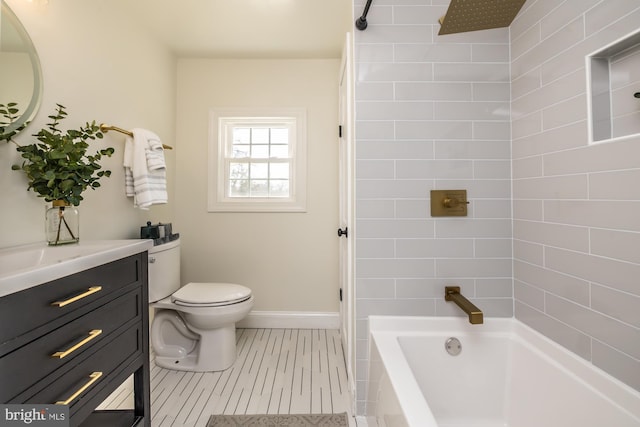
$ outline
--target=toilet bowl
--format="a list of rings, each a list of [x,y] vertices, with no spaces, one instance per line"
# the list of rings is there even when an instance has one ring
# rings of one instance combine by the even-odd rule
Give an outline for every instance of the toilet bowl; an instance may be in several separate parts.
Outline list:
[[[236,359],[236,347],[235,324],[249,313],[253,305],[253,297],[249,288],[241,285],[225,283],[189,283],[182,287],[179,286],[179,241],[156,246],[149,251],[149,299],[155,312],[150,331],[150,342],[155,355],[155,364],[168,369],[197,372],[218,371],[229,368]]]

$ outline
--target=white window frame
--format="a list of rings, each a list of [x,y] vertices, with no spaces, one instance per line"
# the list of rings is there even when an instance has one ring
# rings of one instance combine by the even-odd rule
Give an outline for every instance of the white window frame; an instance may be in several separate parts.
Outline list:
[[[306,110],[302,108],[218,108],[210,110],[209,127],[208,182],[208,212],[306,212],[306,170],[307,166],[306,151]],[[289,179],[290,197],[230,197],[227,193],[228,185],[228,161],[225,155],[227,146],[229,142],[227,138],[230,133],[226,130],[231,126],[236,125],[252,127],[258,124],[288,127],[295,131],[290,134],[291,165]]]

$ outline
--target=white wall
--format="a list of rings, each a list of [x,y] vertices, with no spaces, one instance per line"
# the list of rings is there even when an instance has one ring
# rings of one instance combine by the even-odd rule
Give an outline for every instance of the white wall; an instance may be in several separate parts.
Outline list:
[[[337,97],[339,60],[231,60],[179,59],[178,67],[177,135],[180,142],[177,159],[177,179],[176,230],[180,232],[182,240],[182,268],[183,282],[198,281],[238,282],[251,288],[255,296],[254,310],[279,311],[338,312],[338,240],[336,232],[338,226],[337,193]],[[307,213],[207,213],[207,166],[209,111],[215,107],[265,107],[304,107],[307,111],[307,201]]]
[[[8,4],[22,22],[34,42],[42,64],[44,79],[43,99],[40,111],[29,127],[15,139],[19,142],[28,143],[32,141],[31,135],[46,124],[57,103],[67,106],[68,118],[62,122],[61,129],[76,128],[88,121],[104,122],[125,128],[141,127],[153,130],[169,145],[175,145],[175,60],[167,50],[140,30],[137,24],[128,21],[127,17],[113,13],[106,1],[63,0],[41,5],[21,0],[7,0]],[[102,188],[84,193],[85,200],[80,204],[81,216],[80,239],[120,238],[139,237],[139,227],[149,220],[171,221],[171,205],[152,208],[148,213],[132,208],[132,202],[124,196],[124,181],[122,169],[123,135],[111,131],[103,140],[95,143],[96,149],[111,146],[116,149],[114,156],[104,161],[103,166],[113,171],[112,178],[101,180]],[[0,194],[4,208],[0,216],[0,247],[40,241],[44,241],[44,220],[45,202],[34,193],[26,191],[27,183],[22,173],[10,170],[12,164],[18,162],[19,158],[13,145],[1,143],[0,148]],[[175,171],[175,152],[168,152],[167,157],[169,173],[170,201],[175,200],[172,182]]]
[[[124,180],[121,167],[124,136],[112,131],[95,147],[115,146],[116,154],[102,164],[114,174],[96,191],[86,191],[81,206],[81,239],[112,238],[135,238],[146,221],[174,221],[174,230],[183,235],[183,269],[185,280],[230,281],[246,284],[255,291],[257,310],[338,311],[337,238],[337,95],[339,60],[254,61],[212,61],[186,60],[181,63],[179,118],[181,131],[176,139],[176,59],[136,23],[129,21],[126,15],[116,15],[107,1],[60,0],[43,5],[17,0],[9,0],[9,4],[30,33],[41,59],[44,78],[44,93],[41,110],[28,129],[16,138],[18,142],[30,143],[31,135],[46,124],[57,103],[65,105],[70,116],[63,122],[63,128],[80,126],[86,121],[106,122],[126,129],[141,127],[151,129],[175,150],[166,152],[168,164],[169,205],[156,207],[147,212],[136,210],[124,195]],[[206,209],[206,155],[208,107],[213,106],[265,106],[304,106],[308,112],[308,212],[303,214],[207,214]],[[0,193],[7,208],[0,215],[0,247],[44,240],[44,211],[47,204],[27,189],[23,174],[9,170],[19,159],[14,146],[4,143],[0,148]]]

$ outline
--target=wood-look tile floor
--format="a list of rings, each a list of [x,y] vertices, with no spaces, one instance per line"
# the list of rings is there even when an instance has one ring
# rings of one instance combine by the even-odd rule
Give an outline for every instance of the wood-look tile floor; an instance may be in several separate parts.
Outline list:
[[[210,414],[248,414],[333,413],[348,412],[350,399],[340,335],[338,330],[310,329],[237,329],[238,358],[228,370],[217,372],[197,373],[168,370],[156,366],[152,354],[151,365],[151,401],[152,427],[205,427]],[[101,405],[101,409],[121,409],[134,407],[132,385],[130,381],[122,386]]]

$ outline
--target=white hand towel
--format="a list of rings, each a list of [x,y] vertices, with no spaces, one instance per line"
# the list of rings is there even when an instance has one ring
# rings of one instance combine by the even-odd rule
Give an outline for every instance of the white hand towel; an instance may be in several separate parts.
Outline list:
[[[126,195],[133,198],[134,206],[147,211],[151,205],[167,203],[166,168],[162,143],[157,135],[150,131],[143,129],[133,129],[133,138],[126,137],[124,154],[125,182],[125,191]]]
[[[134,159],[134,145],[133,138],[127,136],[125,140],[124,157],[123,161],[125,176],[125,193],[127,197],[133,197],[135,194],[134,190],[133,175],[133,171],[132,171]]]
[[[148,141],[148,146],[145,151],[146,158],[148,170],[152,171],[159,170],[166,170],[166,165],[164,155],[164,149],[161,141],[156,137],[150,135]]]

